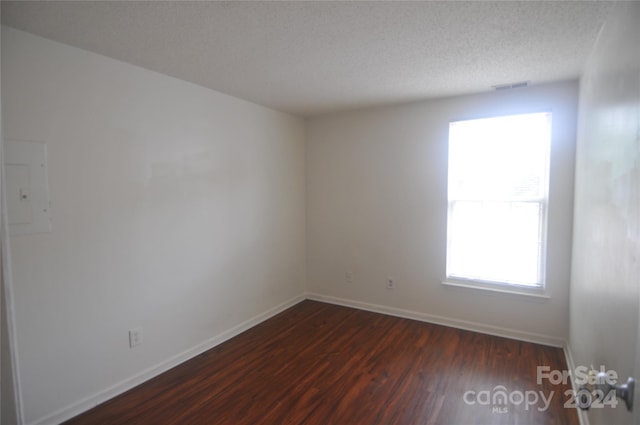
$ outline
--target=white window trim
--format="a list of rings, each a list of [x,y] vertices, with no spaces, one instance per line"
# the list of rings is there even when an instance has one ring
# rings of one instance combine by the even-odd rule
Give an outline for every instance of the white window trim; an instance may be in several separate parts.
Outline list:
[[[464,202],[465,199],[448,200],[447,209],[448,213],[447,224],[447,245],[446,264],[447,276],[441,283],[446,286],[500,293],[539,298],[542,299],[550,299],[546,287],[547,255],[548,233],[550,177],[550,168],[552,140],[550,140],[548,146],[547,159],[543,176],[546,180],[543,185],[544,191],[542,198],[535,199],[512,201],[515,202],[534,202],[540,204],[540,224],[543,228],[541,230],[541,242],[539,256],[539,261],[540,283],[536,285],[520,284],[514,282],[498,281],[489,281],[478,279],[452,275],[448,275],[450,257],[449,252],[450,241],[449,240],[451,221],[450,215],[453,209],[452,205],[456,202]],[[479,201],[496,201],[511,202],[511,199],[499,200],[483,200]],[[543,111],[546,113],[552,114],[552,111]]]
[[[536,298],[542,300],[548,300],[551,298],[544,286],[531,286],[519,285],[495,282],[488,282],[477,280],[458,279],[450,277],[442,281],[441,284],[445,286],[459,288],[467,289],[475,291],[512,295]]]

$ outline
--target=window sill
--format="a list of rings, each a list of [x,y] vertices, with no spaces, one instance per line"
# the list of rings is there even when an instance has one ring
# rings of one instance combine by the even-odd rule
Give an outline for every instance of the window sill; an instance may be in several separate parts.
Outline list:
[[[484,292],[500,293],[505,294],[535,298],[541,300],[550,300],[551,297],[545,292],[543,288],[523,288],[505,285],[503,286],[494,285],[478,282],[471,281],[467,282],[451,280],[442,281],[442,285],[446,286],[462,288]]]

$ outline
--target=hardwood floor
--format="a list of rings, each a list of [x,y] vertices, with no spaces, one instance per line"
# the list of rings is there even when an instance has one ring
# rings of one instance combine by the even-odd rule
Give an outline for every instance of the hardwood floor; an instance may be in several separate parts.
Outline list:
[[[429,424],[457,425],[474,424],[579,424],[575,408],[564,408],[569,385],[552,385],[545,379],[540,386],[536,381],[536,366],[549,366],[552,371],[568,369],[561,349],[497,337],[311,301],[305,301],[238,336],[143,384],[71,420],[66,424],[191,424],[242,425],[270,424],[349,425],[390,424],[406,425]],[[506,392],[507,404],[492,404],[493,396],[501,390]],[[546,409],[540,394],[551,401]],[[534,393],[539,400],[534,404]]]

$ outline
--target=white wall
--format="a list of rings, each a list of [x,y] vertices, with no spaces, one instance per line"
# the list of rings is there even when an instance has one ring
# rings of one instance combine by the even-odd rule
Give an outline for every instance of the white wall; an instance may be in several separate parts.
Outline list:
[[[308,291],[338,301],[368,307],[382,306],[389,311],[510,336],[561,345],[567,334],[576,114],[578,82],[571,81],[521,89],[387,107],[310,119],[307,128],[307,220]],[[448,123],[453,120],[523,112],[552,110],[553,124],[547,275],[548,300],[442,286],[445,275],[447,207],[447,143]],[[391,291],[385,288],[386,275],[397,277],[397,288]],[[346,271],[354,272],[354,283],[345,282]]]
[[[4,282],[6,281],[5,274],[1,278],[3,282],[0,291],[0,307],[2,315],[0,318],[0,378],[0,398],[1,402],[0,407],[0,424],[10,425],[18,423],[17,414],[15,392],[15,387],[13,377],[13,365],[11,357],[9,333],[9,322],[7,318],[7,307]],[[6,268],[3,264],[2,269]]]
[[[10,274],[8,268],[8,230],[4,223],[0,223],[3,227],[0,231],[0,236],[3,240],[0,249],[0,254],[2,257],[0,267],[0,402],[0,424],[9,425],[19,423],[14,373],[15,371],[12,356],[10,332],[11,320],[9,315],[8,290],[9,280]],[[2,215],[6,216],[5,210],[0,209]],[[0,160],[4,156],[0,154]]]
[[[640,354],[638,320],[640,285],[640,51],[637,44],[640,39],[640,2],[620,2],[604,26],[587,66],[581,84],[579,129],[576,174],[575,218],[571,288],[570,345],[576,366],[585,365],[604,366],[617,372],[622,384],[630,375],[640,380]],[[634,419],[622,404],[615,409],[592,409],[587,413],[592,424],[640,424],[640,394],[636,386],[636,415]]]
[[[189,350],[200,349],[244,322],[303,295],[305,279],[305,160],[304,123],[301,119],[117,61],[8,28],[2,28],[2,95],[5,138],[46,142],[48,149],[49,181],[53,218],[52,233],[12,237],[12,247],[18,351],[26,423],[52,423],[133,382],[126,381]],[[143,344],[133,350],[128,347],[128,328],[143,327]]]
[[[9,264],[9,245],[6,215],[6,202],[4,190],[4,143],[2,139],[2,122],[0,118],[0,424],[8,425],[16,423],[20,420],[17,416],[15,383],[13,375],[14,371],[12,357],[10,336],[10,315],[7,300],[11,295],[7,292],[10,279]]]

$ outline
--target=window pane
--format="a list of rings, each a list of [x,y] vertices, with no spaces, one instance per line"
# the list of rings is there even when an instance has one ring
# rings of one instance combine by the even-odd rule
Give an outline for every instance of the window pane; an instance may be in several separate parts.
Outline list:
[[[543,199],[546,191],[546,179],[550,134],[550,114],[543,113],[494,118],[451,123],[449,137],[449,199],[502,200],[520,200]]]
[[[449,212],[447,257],[447,276],[483,281],[535,286],[543,286],[543,256],[545,251],[546,213],[551,133],[551,113],[535,113],[456,122],[450,123],[449,136],[449,178],[448,182]]]
[[[540,245],[542,238],[540,220],[541,204],[533,202],[489,202],[460,201],[452,203],[451,219],[455,226],[450,226],[448,275],[465,278],[530,285],[536,285],[540,282],[538,273]]]

